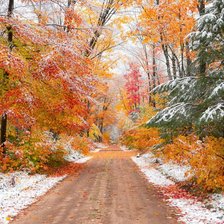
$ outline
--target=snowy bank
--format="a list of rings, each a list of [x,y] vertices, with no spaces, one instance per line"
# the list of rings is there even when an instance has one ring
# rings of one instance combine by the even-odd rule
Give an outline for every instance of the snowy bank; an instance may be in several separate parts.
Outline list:
[[[149,182],[150,182],[156,185],[162,186],[166,186],[173,185],[174,183],[174,182],[168,179],[159,171],[151,166],[147,163],[147,158],[143,157],[141,158],[133,157],[132,160],[138,165],[141,170],[146,176]],[[149,160],[150,164],[152,164],[152,161],[150,157]]]
[[[74,162],[76,163],[80,163],[78,164],[85,163],[89,160],[93,158],[90,156],[87,157],[84,157],[79,159]]]
[[[45,175],[35,174],[37,175],[29,175],[25,172],[13,172],[15,173],[6,174],[0,173],[0,224],[5,224],[10,222],[19,212],[33,203],[39,199],[37,198],[44,194],[58,183],[63,180],[66,176],[56,177],[48,177]],[[64,147],[68,154],[63,158],[69,162],[80,163],[84,163],[93,157],[87,157],[78,151],[73,150],[69,141]]]
[[[69,162],[80,163],[84,163],[91,159],[93,157],[87,156],[85,156],[81,153],[79,151],[71,150],[64,158],[65,160]]]
[[[182,166],[168,162],[170,163],[161,164],[158,169],[163,173],[170,177],[174,179],[174,180],[179,182],[184,181],[190,178],[191,176],[189,172],[190,171],[190,167],[188,166]]]
[[[163,164],[161,160],[157,158],[155,158],[153,154],[150,153],[142,155],[141,157],[133,157],[132,160],[137,164],[140,169],[145,175],[150,183],[151,183],[158,187],[163,194],[169,204],[170,205],[178,208],[181,212],[181,215],[178,220],[187,224],[224,224],[224,195],[218,194],[212,194],[210,198],[206,201],[202,203],[203,202],[198,201],[196,197],[194,197],[187,192],[177,187],[174,182],[178,182],[186,180],[190,177],[188,173],[191,167],[177,165],[172,163],[165,163]]]
[[[35,202],[38,198],[44,194],[58,183],[63,180],[66,176],[56,177],[48,177],[45,175],[35,174],[37,175],[29,175],[25,172],[14,172],[16,173],[4,174],[0,173],[0,224],[6,224],[22,210],[30,205]],[[67,160],[71,162],[80,163],[84,163],[93,157],[86,157],[76,151],[74,153],[67,156]]]
[[[123,145],[119,148],[123,151],[130,151],[126,146]]]
[[[38,175],[40,174],[33,175],[29,175],[24,172],[17,172],[9,174],[4,174],[0,173],[0,223],[4,224],[8,223],[11,219],[19,213],[19,211],[27,207],[36,201],[38,197],[46,193],[50,189],[65,178],[65,176],[59,177],[48,177],[45,175]]]
[[[92,147],[91,152],[95,153],[99,152],[104,149],[108,148],[108,146],[102,143],[94,142],[93,145],[93,149]]]
[[[108,146],[102,143],[94,143],[95,147],[97,148],[104,149],[108,148]]]

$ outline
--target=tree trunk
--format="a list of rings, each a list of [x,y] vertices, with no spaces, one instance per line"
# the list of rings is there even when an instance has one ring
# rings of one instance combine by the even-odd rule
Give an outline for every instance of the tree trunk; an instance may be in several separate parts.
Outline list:
[[[165,57],[166,63],[167,73],[169,80],[172,80],[171,70],[170,66],[169,55],[168,49],[166,45],[162,44],[162,49]]]
[[[6,154],[6,150],[5,145],[6,139],[7,123],[7,115],[5,112],[2,116],[1,121],[1,146],[3,149],[3,154]]]
[[[184,47],[185,49],[184,41],[182,35],[183,30],[182,25],[182,21],[181,23],[182,18],[181,13],[181,9],[179,9],[179,15],[178,15],[180,23],[179,32],[180,32],[179,36],[180,34],[180,41],[179,39],[180,44],[181,58],[181,66],[180,73],[180,77],[184,77],[185,75],[184,60]]]
[[[152,89],[151,86],[151,79],[149,71],[147,71],[148,83],[148,92],[149,90],[148,99],[148,104],[151,104],[152,100],[151,93],[150,93]]]
[[[114,0],[107,1],[105,0],[103,2],[103,6],[102,6],[100,15],[99,16],[97,24],[97,28],[94,32],[93,36],[90,40],[89,44],[88,45],[88,49],[86,49],[85,54],[86,57],[89,57],[94,49],[97,43],[99,38],[101,35],[101,31],[102,27],[106,25],[106,24],[116,12],[116,9],[113,4],[114,4]]]
[[[177,78],[177,74],[176,61],[175,56],[172,52],[172,66],[173,74],[173,78],[176,79]]]
[[[152,78],[153,76],[153,88],[157,87],[156,86],[156,76],[157,70],[156,65],[155,50],[155,46],[153,43],[152,50],[152,59],[153,73]],[[154,96],[153,100],[152,104],[153,102],[153,107],[156,108],[156,105],[155,98]]]
[[[174,50],[173,50],[171,46],[169,46],[169,48],[172,53],[172,57],[174,57],[176,62],[176,73],[180,74],[179,75],[180,78],[181,76],[181,68],[179,60]]]
[[[157,72],[157,84],[160,85],[161,83],[160,82],[160,78]]]
[[[199,56],[199,72],[200,76],[204,76],[206,71],[206,62],[203,57],[203,54],[201,57],[199,54],[198,58]],[[203,16],[205,13],[205,0],[198,0],[198,9],[200,16]],[[203,49],[202,50],[203,52]]]
[[[185,75],[184,60],[184,45],[183,43],[180,47],[181,51],[181,66],[180,77],[184,77]]]
[[[164,40],[165,35],[164,34],[161,30],[160,34],[160,38],[161,44],[165,59],[166,63],[167,73],[169,80],[172,80],[172,77],[170,64],[169,57],[168,46]],[[159,5],[160,4],[160,0],[155,0],[154,3],[155,5]],[[160,16],[157,18],[160,19]]]
[[[152,89],[151,84],[151,79],[149,69],[149,58],[146,45],[143,43],[142,44],[143,48],[145,57],[146,71],[147,76],[148,80],[148,90],[149,92],[148,97],[148,101],[149,105],[151,104],[152,100],[151,93],[150,93]]]
[[[14,0],[9,0],[8,8],[7,17],[10,18],[11,18],[13,13],[14,7]]]
[[[202,76],[204,76],[206,71],[206,62],[202,56],[199,56],[199,74]]]
[[[188,76],[192,75],[190,73],[191,62],[192,63],[189,53],[190,53],[189,44],[190,43],[186,43],[186,54],[187,62],[186,75]]]
[[[201,16],[205,14],[205,0],[198,0],[198,5],[197,5],[200,16]]]

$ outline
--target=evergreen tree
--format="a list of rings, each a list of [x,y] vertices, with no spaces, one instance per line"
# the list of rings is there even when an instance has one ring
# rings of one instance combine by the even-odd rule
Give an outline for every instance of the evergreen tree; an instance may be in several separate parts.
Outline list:
[[[174,132],[188,128],[188,130],[195,128],[201,136],[212,134],[216,136],[224,136],[224,0],[213,0],[208,3],[204,11],[198,19],[195,31],[188,36],[191,50],[197,52],[197,56],[192,65],[194,68],[194,73],[192,72],[191,76],[170,81],[155,88],[153,93],[165,94],[163,95],[167,100],[166,108],[160,111],[151,119],[147,123],[147,125],[161,127],[166,130],[171,128]]]

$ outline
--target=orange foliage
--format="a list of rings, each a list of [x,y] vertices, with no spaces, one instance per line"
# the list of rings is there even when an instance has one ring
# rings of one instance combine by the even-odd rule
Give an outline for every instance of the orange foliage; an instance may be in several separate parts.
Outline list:
[[[52,165],[63,160],[64,151],[62,145],[54,152],[54,145],[47,144],[42,137],[34,140],[33,130],[42,133],[47,130],[58,136],[63,134],[75,137],[73,148],[79,150],[86,155],[89,151],[89,143],[87,138],[78,135],[86,136],[90,127],[96,124],[102,133],[107,126],[115,122],[115,113],[112,109],[111,98],[104,90],[107,86],[100,77],[108,77],[111,69],[111,58],[107,60],[101,60],[104,51],[112,50],[114,44],[112,31],[102,28],[108,23],[112,16],[118,10],[136,1],[131,0],[125,1],[116,0],[111,3],[106,1],[99,2],[93,1],[85,1],[81,3],[61,4],[57,0],[53,2],[48,0],[43,1],[52,5],[47,11],[41,7],[43,2],[38,0],[22,0],[26,11],[26,6],[30,8],[30,12],[36,19],[26,19],[11,12],[12,16],[0,16],[0,30],[2,34],[0,41],[0,115],[7,115],[6,130],[2,130],[8,141],[5,148],[0,156],[0,169],[4,171],[27,168],[33,172],[45,170],[50,163]],[[104,139],[109,142],[109,136],[104,133]],[[30,132],[30,137],[22,136],[28,131]],[[56,10],[55,5],[60,5],[61,10]],[[21,138],[18,141],[18,133],[22,133]],[[121,18],[118,23],[124,22]],[[116,23],[117,19],[111,22]]]
[[[72,142],[72,147],[74,150],[78,150],[79,151],[85,155],[87,155],[89,153],[90,147],[90,140],[89,142],[88,138],[79,136],[77,135]]]
[[[122,143],[131,148],[142,150],[146,150],[155,145],[162,143],[162,139],[160,138],[158,129],[154,128],[150,128],[150,129],[142,127],[140,128],[130,130],[123,134]]]
[[[154,2],[149,3],[145,7],[143,12],[140,18],[141,20],[141,26],[145,28],[144,34],[145,38],[145,42],[151,41],[157,44],[160,40],[161,44],[170,44],[175,45],[175,47],[182,45],[186,36],[191,30],[195,23],[194,13],[197,9],[197,1],[193,0],[182,0],[178,1],[160,1],[156,7]]]
[[[180,164],[190,165],[192,168],[191,172],[197,183],[207,190],[214,190],[219,189],[224,190],[224,150],[223,152],[224,144],[224,138],[207,137],[202,143],[197,136],[193,135],[188,136],[180,136],[175,139],[171,144],[167,144],[159,155],[166,160],[174,161]]]
[[[110,142],[110,134],[106,132],[104,134],[103,132],[102,138],[103,142],[109,144]]]
[[[224,138],[207,137],[203,146],[200,150],[198,150],[191,160],[191,163],[190,163],[194,170],[197,181],[198,184],[202,184],[206,189],[211,190],[219,189],[224,190]]]
[[[189,136],[178,136],[178,138],[175,138],[172,143],[165,145],[162,152],[159,152],[159,156],[160,154],[164,159],[169,160],[174,160],[178,163],[180,164],[184,164],[188,165],[193,155],[192,150],[193,150],[197,151],[201,146],[201,142],[199,141],[197,136],[193,135]]]
[[[29,141],[23,142],[23,144],[17,145],[7,142],[6,146],[7,150],[7,155],[3,155],[2,151],[0,151],[0,172],[4,172],[16,170],[27,170],[33,173],[38,172],[42,172],[48,170],[49,166],[55,167],[63,163],[64,159],[65,152],[63,148],[59,147],[53,150],[52,144],[48,143]]]

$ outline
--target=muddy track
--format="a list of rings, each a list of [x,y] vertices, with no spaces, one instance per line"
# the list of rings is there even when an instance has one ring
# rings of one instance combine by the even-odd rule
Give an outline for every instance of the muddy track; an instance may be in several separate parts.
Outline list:
[[[12,223],[15,224],[103,224],[173,224],[178,223],[173,210],[168,207],[154,187],[150,185],[130,158],[132,153],[119,151],[116,146],[95,154],[94,158],[88,162],[86,166],[78,176],[72,176],[66,179],[53,190],[19,215]]]

